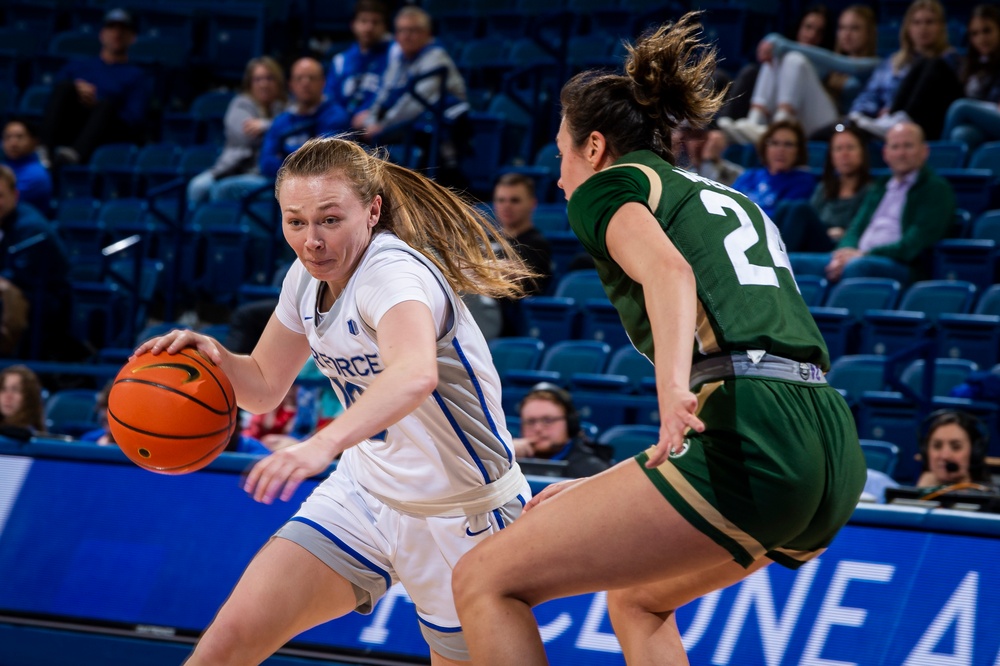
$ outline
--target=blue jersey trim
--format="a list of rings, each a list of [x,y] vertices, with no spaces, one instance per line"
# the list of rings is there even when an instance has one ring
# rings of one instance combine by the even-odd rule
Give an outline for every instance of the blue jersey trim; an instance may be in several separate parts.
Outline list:
[[[445,633],[458,633],[462,631],[462,627],[445,627],[434,624],[426,620],[418,614],[417,618],[419,622],[434,630]]]
[[[313,521],[300,516],[293,516],[288,522],[296,521],[308,525],[319,532],[334,543],[344,551],[382,577],[385,581],[387,590],[392,585],[391,578],[386,571],[350,547],[328,530]]]
[[[494,509],[492,513],[497,521],[498,529],[503,530],[506,526],[503,517],[499,510],[500,509]]]
[[[432,395],[452,427],[457,436],[476,464],[487,484],[491,482],[488,474],[482,462],[475,452],[464,431],[460,428],[444,401],[439,392],[435,390]]]
[[[469,362],[456,336],[452,341],[452,344],[455,349],[459,359],[465,368],[474,387],[481,407],[492,432],[506,452],[509,465],[513,463],[513,456],[512,451],[508,448],[500,434],[488,407],[480,384],[470,362]]]

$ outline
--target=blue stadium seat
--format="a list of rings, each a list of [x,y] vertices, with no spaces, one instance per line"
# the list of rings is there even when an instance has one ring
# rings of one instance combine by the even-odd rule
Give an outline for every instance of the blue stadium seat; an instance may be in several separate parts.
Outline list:
[[[52,394],[45,402],[44,409],[44,419],[48,432],[55,434],[67,435],[75,438],[98,427],[96,408],[98,391],[90,389],[62,389]]]
[[[848,355],[842,356],[833,361],[826,377],[830,385],[845,392],[849,403],[855,403],[864,391],[879,391],[885,389],[885,359],[881,356],[865,354],[866,355]]]
[[[197,281],[200,292],[216,303],[232,305],[236,301],[240,288],[246,280],[249,270],[248,261],[250,230],[246,224],[240,222],[240,208],[238,202],[209,202],[197,206],[188,224],[200,232],[205,244],[204,262],[199,271]]]
[[[247,61],[264,52],[265,3],[221,3],[213,6],[212,11],[208,13],[206,41],[206,60],[213,73],[220,78],[236,82],[240,81]]]
[[[968,145],[964,142],[948,140],[932,140],[927,142],[929,152],[927,164],[936,171],[943,169],[959,169],[965,167],[969,151]]]
[[[883,354],[904,349],[923,341],[934,333],[934,327],[941,314],[948,313],[968,314],[975,299],[976,287],[972,283],[953,280],[927,280],[914,283],[904,293],[896,310],[870,310],[865,312],[861,329],[860,352],[865,353]]]
[[[544,342],[535,338],[519,337],[507,337],[490,340],[489,345],[494,365],[499,375],[502,379],[509,370],[533,370],[537,368],[545,348]]]
[[[987,169],[996,174],[1000,174],[1000,141],[992,141],[981,144],[973,151],[969,158],[968,167],[978,169]]]
[[[603,431],[598,439],[599,443],[611,446],[614,450],[614,460],[619,461],[626,460],[644,451],[651,446],[656,444],[659,439],[659,430],[656,426],[642,425],[619,425]]]
[[[533,220],[534,226],[540,230],[543,234],[548,235],[554,232],[563,232],[568,231],[568,226],[567,209],[565,203],[539,203],[533,215]]]
[[[898,464],[893,476],[896,480],[909,485],[914,484],[920,472],[920,463],[914,459],[918,452],[919,432],[919,411],[916,405],[900,393],[891,391],[866,391],[859,398],[856,409],[856,416],[859,438],[889,441],[899,448]]]
[[[52,94],[52,84],[37,83],[28,87],[21,95],[18,105],[18,114],[27,118],[38,120],[43,118],[49,100]]]
[[[521,301],[521,309],[528,334],[533,337],[538,337],[547,344],[551,344],[576,337],[577,323],[584,300],[594,298],[607,300],[595,269],[564,274],[557,281],[553,296],[539,296],[527,297]]]
[[[1000,247],[1000,209],[996,209],[983,212],[977,217],[972,227],[971,236],[974,239],[987,240],[992,240]],[[998,148],[1000,148],[1000,142],[998,142]]]
[[[471,149],[461,162],[463,173],[468,180],[472,189],[479,192],[491,192],[496,176],[497,170],[502,162],[505,120],[501,117],[485,113],[469,112],[468,117],[471,128]]]
[[[60,170],[59,185],[59,197],[97,196],[103,200],[131,196],[132,190],[133,170],[138,149],[134,144],[126,143],[104,144],[95,149],[88,165],[66,165]]]
[[[505,389],[507,384],[525,386],[529,386],[542,381],[552,381],[561,385],[568,385],[571,376],[575,373],[602,374],[612,350],[608,344],[593,341],[567,340],[547,346],[538,370],[509,370],[505,376]]]
[[[795,279],[801,295],[807,306],[822,306],[825,300],[827,291],[828,283],[827,279],[820,276],[812,275],[797,275]]]
[[[865,457],[867,468],[882,472],[890,476],[892,476],[897,466],[899,457],[899,449],[896,445],[886,441],[869,439],[861,439],[860,444]]]
[[[620,347],[614,351],[608,365],[607,373],[617,375],[628,376],[633,392],[655,392],[655,368],[648,358],[635,349],[630,343]]]
[[[942,168],[937,170],[939,175],[946,179],[951,185],[955,193],[957,206],[975,215],[989,208],[991,199],[990,183],[994,180],[993,172],[986,169],[958,168]]]
[[[49,53],[56,56],[67,57],[94,57],[98,55],[101,46],[97,36],[93,32],[71,30],[54,35],[49,44]]]
[[[975,284],[978,289],[984,289],[995,282],[997,258],[997,242],[989,239],[946,239],[938,242],[933,249],[933,264],[932,275],[935,280],[963,280]]]
[[[619,312],[606,297],[584,300],[580,307],[581,313],[579,338],[584,339],[606,342],[614,348],[632,344],[621,321]]]
[[[948,358],[961,358],[975,361],[981,367],[990,367],[1000,361],[1000,285],[992,285],[981,294],[973,314],[942,314],[938,319],[937,326],[938,354]]]
[[[900,376],[901,381],[922,398],[929,399],[935,396],[948,396],[952,388],[964,382],[969,373],[980,368],[974,361],[963,359],[937,358],[934,361],[934,375],[930,395],[925,395],[923,389],[925,363],[923,359],[914,360],[903,370]]]
[[[516,172],[531,176],[535,181],[536,195],[541,204],[562,208],[564,218],[566,204],[558,189],[557,184],[560,174],[559,150],[554,142],[548,142],[538,149],[530,166],[506,166],[500,169],[500,173]],[[564,223],[561,229],[553,229],[553,231],[560,231],[568,229]]]
[[[832,359],[848,353],[853,353],[857,346],[856,335],[862,318],[866,310],[893,308],[901,290],[900,282],[883,278],[845,278],[838,283],[829,291],[825,304],[820,307],[809,307],[810,311],[826,342]]]

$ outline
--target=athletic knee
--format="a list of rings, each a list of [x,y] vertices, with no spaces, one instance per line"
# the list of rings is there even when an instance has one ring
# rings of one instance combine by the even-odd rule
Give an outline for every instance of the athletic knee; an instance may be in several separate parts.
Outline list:
[[[217,666],[242,663],[242,655],[247,646],[253,644],[253,637],[241,631],[237,624],[227,622],[223,619],[217,618],[208,628],[197,644],[194,651],[184,666],[198,666],[202,664]]]
[[[661,615],[675,610],[670,600],[662,597],[651,595],[641,587],[612,590],[607,592],[607,606],[609,615],[614,623],[618,619],[624,619],[641,615],[652,614]]]
[[[452,589],[456,607],[460,614],[477,600],[481,598],[484,591],[486,578],[483,574],[484,570],[475,563],[477,555],[474,551],[463,556],[456,565],[452,573]]]

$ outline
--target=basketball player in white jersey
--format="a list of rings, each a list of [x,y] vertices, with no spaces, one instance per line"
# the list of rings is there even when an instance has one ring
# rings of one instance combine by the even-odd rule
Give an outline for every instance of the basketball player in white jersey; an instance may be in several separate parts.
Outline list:
[[[234,355],[213,339],[190,331],[175,331],[142,344],[135,352],[173,353],[194,346],[220,365],[232,382],[241,407],[257,414],[276,407],[309,356],[330,379],[346,408],[343,414],[308,439],[264,458],[251,470],[244,487],[258,501],[288,500],[302,481],[323,471],[339,456],[338,469],[314,491],[297,512],[256,555],[196,647],[187,664],[257,664],[302,631],[355,610],[366,614],[393,582],[401,581],[414,603],[435,666],[469,660],[451,593],[451,571],[462,554],[518,516],[531,491],[516,464],[501,405],[500,383],[485,340],[456,292],[478,293],[493,297],[517,296],[530,272],[517,260],[498,259],[490,244],[504,241],[474,209],[425,177],[370,155],[351,141],[315,138],[286,159],[275,182],[284,235],[298,257],[284,281],[278,306],[252,354]],[[503,257],[518,256],[505,247]]]

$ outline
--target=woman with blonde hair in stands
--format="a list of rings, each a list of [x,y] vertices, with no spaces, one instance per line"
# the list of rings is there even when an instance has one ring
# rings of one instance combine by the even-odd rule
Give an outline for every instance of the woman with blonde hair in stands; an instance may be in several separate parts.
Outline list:
[[[223,121],[225,136],[225,145],[212,167],[196,176],[189,182],[187,192],[188,205],[190,209],[205,200],[219,198],[213,194],[219,181],[227,177],[257,172],[259,153],[264,137],[274,118],[284,110],[287,102],[287,90],[284,74],[280,66],[273,58],[262,56],[250,60],[245,69],[241,92],[234,97],[227,108]]]
[[[882,61],[872,74],[863,90],[852,103],[848,117],[863,130],[879,138],[884,138],[890,128],[902,120],[911,120],[919,124],[928,140],[937,139],[941,132],[947,110],[951,103],[962,95],[962,87],[957,74],[961,59],[959,52],[949,43],[944,6],[937,0],[915,0],[908,7],[900,26],[900,48]]]
[[[291,638],[312,627],[355,610],[367,614],[393,583],[402,582],[413,602],[434,666],[467,661],[468,655],[450,587],[452,569],[460,556],[493,532],[506,528],[530,498],[530,489],[516,464],[501,405],[501,386],[485,339],[458,293],[502,298],[518,296],[533,277],[504,238],[475,207],[426,177],[372,155],[353,142],[338,138],[315,138],[287,157],[278,173],[275,187],[284,237],[297,255],[285,278],[276,308],[251,354],[235,355],[209,336],[178,330],[145,343],[135,351],[171,354],[193,346],[217,363],[232,381],[239,407],[258,414],[278,406],[310,356],[332,384],[345,408],[343,413],[301,442],[284,447],[255,464],[243,487],[257,502],[288,501],[302,481],[323,472],[338,458],[337,468],[259,551],[196,647],[189,664],[260,663]]]
[[[877,27],[875,16],[871,8],[863,5],[851,5],[843,10],[838,21],[834,51],[792,41],[776,33],[765,38],[758,47],[758,59],[763,63],[751,99],[751,110],[746,118],[735,120],[721,116],[716,123],[734,142],[757,144],[769,122],[789,119],[798,121],[808,135],[833,122],[847,109],[868,76],[879,63],[876,53]]]

